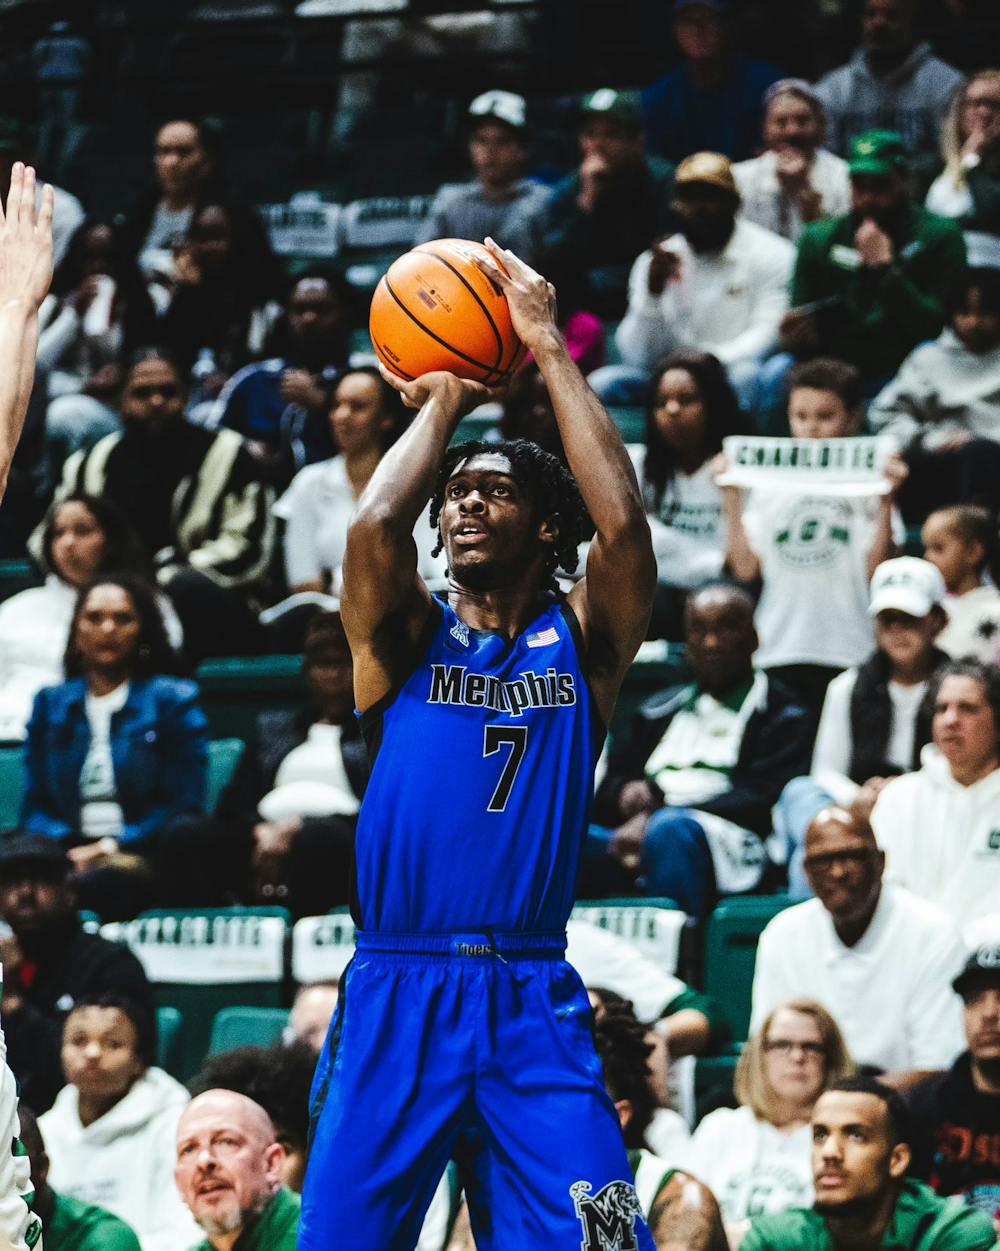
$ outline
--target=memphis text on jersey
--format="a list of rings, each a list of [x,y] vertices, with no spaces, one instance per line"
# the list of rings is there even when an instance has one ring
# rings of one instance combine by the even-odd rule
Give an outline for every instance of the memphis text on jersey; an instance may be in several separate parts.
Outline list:
[[[543,674],[528,671],[511,680],[502,680],[493,676],[467,670],[466,666],[434,663],[431,667],[431,681],[428,703],[461,705],[486,708],[519,717],[526,708],[552,708],[576,705],[577,695],[573,675],[550,668]]]

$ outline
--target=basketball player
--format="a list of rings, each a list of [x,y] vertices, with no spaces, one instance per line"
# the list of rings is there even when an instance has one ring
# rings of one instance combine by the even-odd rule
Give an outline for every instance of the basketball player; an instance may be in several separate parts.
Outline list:
[[[645,633],[656,574],[650,537],[635,476],[617,430],[570,358],[556,327],[554,293],[546,280],[488,239],[493,258],[481,267],[506,293],[515,330],[534,357],[549,389],[572,477],[557,459],[524,441],[448,448],[462,414],[489,397],[483,386],[441,372],[394,384],[419,414],[380,463],[359,503],[347,540],[342,613],[355,661],[355,694],[372,759],[372,775],[357,829],[356,899],[357,947],[313,1086],[314,1143],[304,1191],[300,1248],[309,1251],[412,1251],[427,1204],[451,1155],[459,1161],[478,1251],[651,1251],[618,1124],[593,1047],[587,991],[563,957],[579,851],[591,800],[594,766],[622,679]],[[418,578],[412,532],[429,501],[450,568],[447,600],[435,601]],[[572,571],[586,519],[580,496],[596,529],[584,576],[562,601],[553,591],[556,566]]]
[[[53,191],[46,187],[36,216],[36,171],[15,162],[4,208],[0,210],[0,500],[5,492],[11,464],[22,431],[33,384],[38,336],[38,311],[51,283],[53,260],[52,239]],[[32,1192],[28,1157],[18,1139],[17,1085],[6,1061],[6,1045],[0,1030],[0,1240],[0,1246],[15,1251],[25,1251],[39,1243],[41,1224],[30,1208]]]

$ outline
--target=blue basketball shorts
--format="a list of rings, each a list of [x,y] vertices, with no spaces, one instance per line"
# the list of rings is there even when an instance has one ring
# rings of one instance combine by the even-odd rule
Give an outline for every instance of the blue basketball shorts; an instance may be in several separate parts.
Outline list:
[[[303,1196],[299,1251],[413,1251],[430,1200],[450,1157],[458,1161],[478,1251],[655,1251],[639,1208],[614,1105],[605,1090],[592,1039],[589,999],[578,974],[564,961],[565,935],[392,935],[359,933],[356,954],[342,981],[340,1001],[316,1072],[311,1099],[313,1138]]]

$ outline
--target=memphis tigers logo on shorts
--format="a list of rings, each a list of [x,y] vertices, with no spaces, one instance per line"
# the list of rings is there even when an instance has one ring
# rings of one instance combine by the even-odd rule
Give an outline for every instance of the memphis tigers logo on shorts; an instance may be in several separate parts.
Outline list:
[[[635,1221],[643,1214],[634,1186],[626,1181],[618,1180],[611,1182],[595,1195],[591,1195],[592,1185],[582,1180],[571,1185],[569,1193],[573,1199],[576,1214],[581,1223],[584,1237],[580,1245],[581,1251],[637,1251],[638,1245],[635,1233]]]

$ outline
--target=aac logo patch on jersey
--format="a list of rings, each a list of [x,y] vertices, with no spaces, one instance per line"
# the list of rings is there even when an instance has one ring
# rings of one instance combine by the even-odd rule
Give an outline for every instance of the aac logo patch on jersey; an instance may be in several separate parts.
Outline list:
[[[635,1220],[643,1214],[634,1186],[626,1181],[618,1180],[611,1182],[595,1195],[591,1196],[592,1184],[582,1180],[571,1185],[569,1193],[573,1199],[576,1214],[581,1223],[584,1235],[580,1251],[637,1251],[638,1244],[635,1233]]]

